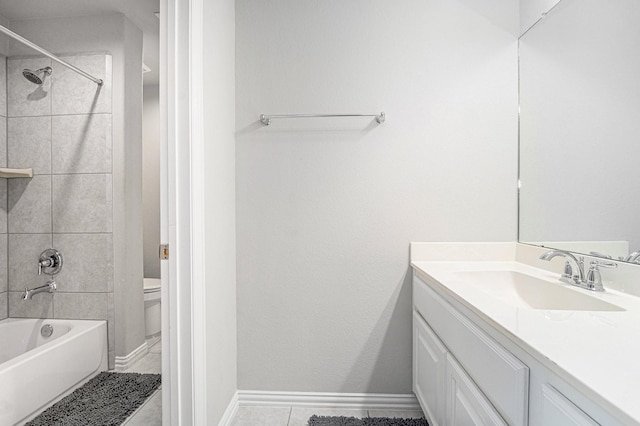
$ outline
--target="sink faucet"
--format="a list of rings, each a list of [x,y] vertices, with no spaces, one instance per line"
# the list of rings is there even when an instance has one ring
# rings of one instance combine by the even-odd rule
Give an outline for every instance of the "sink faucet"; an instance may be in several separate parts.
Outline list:
[[[622,260],[633,263],[638,263],[640,260],[640,251],[634,251],[626,257],[624,258],[620,258],[620,260]]]
[[[599,267],[615,268],[619,265],[613,262],[592,261],[588,272],[585,278],[584,265],[584,258],[580,257],[576,258],[572,253],[562,250],[551,250],[538,257],[542,260],[549,261],[558,256],[566,258],[565,268],[560,281],[569,284],[593,291],[604,291],[600,274]]]
[[[569,252],[562,250],[551,250],[546,252],[539,257],[542,260],[549,261],[556,257],[561,256],[566,258],[565,268],[562,276],[560,280],[563,282],[574,285],[585,282],[584,267],[584,259],[581,257],[577,258]]]
[[[31,289],[27,288],[22,296],[22,300],[31,300],[34,295],[45,292],[54,293],[57,288],[57,284],[52,280],[46,283],[45,285],[37,287]]]

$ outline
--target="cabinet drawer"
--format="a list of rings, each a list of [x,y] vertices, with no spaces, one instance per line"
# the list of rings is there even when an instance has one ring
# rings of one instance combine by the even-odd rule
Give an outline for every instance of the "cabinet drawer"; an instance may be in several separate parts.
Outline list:
[[[528,367],[507,351],[440,296],[414,274],[413,294],[414,306],[477,385],[509,424],[518,426],[528,424],[528,401],[529,371]]]
[[[543,384],[542,387],[543,402],[542,406],[543,424],[548,425],[554,425],[597,426],[599,425],[589,416],[553,387],[548,384]]]

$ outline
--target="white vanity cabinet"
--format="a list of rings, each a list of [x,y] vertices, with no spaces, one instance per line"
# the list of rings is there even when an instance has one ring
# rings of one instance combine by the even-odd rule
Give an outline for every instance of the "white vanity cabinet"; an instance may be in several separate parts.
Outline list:
[[[414,277],[414,391],[432,425],[527,425],[528,367],[500,346],[418,279]]]
[[[445,389],[447,354],[446,348],[418,313],[414,311],[413,328],[413,389],[430,421],[430,426],[445,426],[445,409],[446,393],[442,391]]]
[[[587,426],[594,426],[599,424],[595,421],[568,399],[552,386],[548,384],[543,384],[541,388],[542,390],[543,400],[541,413],[543,423],[548,425]]]
[[[447,354],[446,391],[446,425],[459,425],[464,426],[468,425],[479,426],[507,425],[502,418],[482,392],[450,353]]]
[[[499,425],[528,426],[546,425],[616,425],[627,424],[613,418],[607,410],[598,405],[559,376],[550,370],[490,325],[481,317],[456,302],[450,303],[447,292],[435,290],[414,274],[413,285],[413,385],[414,392],[431,426]]]
[[[422,406],[432,426],[459,425],[502,425],[506,424],[497,412],[443,344],[418,313],[414,311],[414,354],[413,358],[414,372],[414,391]]]

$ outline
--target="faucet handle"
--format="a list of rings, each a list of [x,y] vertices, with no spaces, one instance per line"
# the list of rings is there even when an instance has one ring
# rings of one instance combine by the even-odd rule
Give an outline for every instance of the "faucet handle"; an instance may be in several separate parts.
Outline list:
[[[38,275],[42,275],[43,269],[44,268],[49,268],[53,266],[53,261],[50,259],[43,259],[41,258],[38,263]]]
[[[60,272],[63,264],[63,259],[61,253],[55,249],[51,248],[46,250],[45,250],[40,254],[38,262],[38,275],[44,273],[52,276]]]
[[[574,273],[573,268],[568,260],[566,261],[565,262],[562,277],[563,278],[569,279],[573,279],[573,277]]]
[[[602,253],[595,251],[590,251],[589,254],[593,256],[608,259],[612,259],[612,256],[607,254]]]
[[[617,268],[617,263],[612,262],[590,261],[590,268],[587,274],[586,284],[589,289],[596,291],[604,291],[601,275],[599,267],[610,268]]]
[[[594,263],[596,267],[613,268],[617,268],[618,266],[618,264],[614,262],[607,262],[599,261],[595,260],[597,261],[592,261],[591,264],[593,267]]]

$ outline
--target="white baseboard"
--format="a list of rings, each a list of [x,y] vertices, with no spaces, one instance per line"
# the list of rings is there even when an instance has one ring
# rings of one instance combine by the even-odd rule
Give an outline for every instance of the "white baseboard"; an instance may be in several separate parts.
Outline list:
[[[148,353],[149,349],[145,340],[140,346],[124,357],[118,356],[115,357],[115,371],[125,371],[130,368],[133,364],[141,358]]]
[[[328,407],[362,409],[387,409],[410,410],[422,410],[414,394],[373,394],[351,393],[326,393],[304,392],[281,392],[259,391],[238,391],[238,406],[261,406],[314,407]]]
[[[237,391],[233,396],[218,425],[221,426],[230,426],[238,410],[239,406],[239,397]]]

